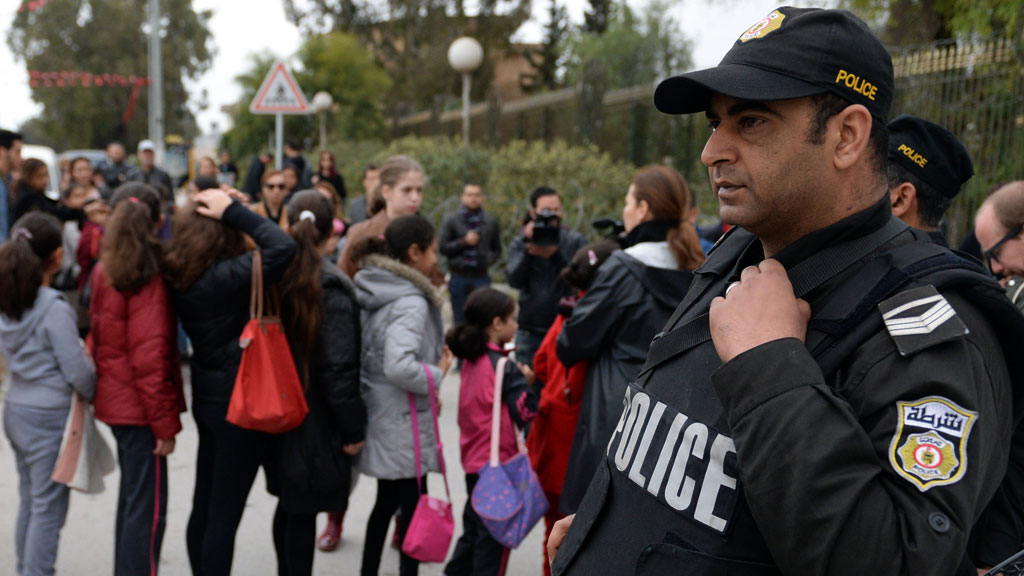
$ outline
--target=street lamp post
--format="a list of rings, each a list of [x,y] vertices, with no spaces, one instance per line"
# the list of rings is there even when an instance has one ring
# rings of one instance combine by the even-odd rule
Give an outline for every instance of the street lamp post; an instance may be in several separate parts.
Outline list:
[[[470,37],[460,37],[453,42],[448,51],[448,60],[453,69],[462,74],[463,88],[462,100],[463,138],[463,143],[468,146],[470,138],[470,99],[471,75],[481,64],[483,60],[483,49],[478,41]]]
[[[326,119],[327,113],[333,104],[333,99],[331,95],[323,90],[315,94],[312,101],[313,110],[320,114],[320,149],[325,151],[327,142],[326,133]]]

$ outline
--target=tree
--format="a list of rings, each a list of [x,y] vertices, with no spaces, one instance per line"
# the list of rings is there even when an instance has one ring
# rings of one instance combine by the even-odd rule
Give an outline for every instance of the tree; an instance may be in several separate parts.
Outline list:
[[[569,31],[568,15],[565,7],[559,4],[558,0],[549,0],[548,22],[545,26],[544,38],[539,49],[528,49],[525,55],[535,72],[524,78],[523,87],[530,92],[536,92],[542,90],[552,90],[558,88],[558,71],[564,43]]]
[[[388,92],[391,82],[385,71],[375,63],[367,50],[361,46],[353,35],[336,33],[318,34],[307,38],[298,51],[299,68],[294,72],[296,80],[308,97],[322,90],[331,94],[338,110],[329,114],[333,135],[352,140],[380,138],[386,129],[379,96]],[[224,135],[224,146],[237,156],[241,157],[266,149],[267,138],[274,133],[274,117],[270,115],[254,115],[249,112],[248,107],[277,58],[271,53],[253,54],[250,68],[234,78],[242,89],[242,96],[231,113],[232,129]],[[290,116],[285,116],[285,132],[288,137],[303,137],[314,133],[317,125],[314,116]]]
[[[78,71],[94,74],[104,73],[144,77],[148,74],[146,0],[67,0],[47,3],[33,11],[17,12],[6,42],[16,57],[24,61],[28,70],[49,71]],[[43,82],[32,86],[32,97],[44,107],[34,126],[62,147],[98,148],[115,139],[124,141],[129,147],[147,135],[148,91],[144,88],[138,91],[134,114],[128,124],[122,121],[130,102],[132,88],[116,86],[59,86],[61,80],[48,88]],[[197,133],[192,101],[184,83],[186,79],[195,80],[209,68],[212,56],[212,38],[208,27],[211,11],[195,12],[190,0],[164,0],[162,24],[163,81],[166,131],[190,138]]]
[[[310,37],[300,49],[298,56],[303,68],[297,73],[297,80],[303,88],[312,94],[322,90],[331,94],[339,109],[333,116],[335,125],[343,137],[354,140],[383,137],[386,126],[382,114],[382,96],[387,94],[393,84],[385,71],[375,63],[372,56],[353,35],[337,32]]]
[[[607,31],[601,35],[581,30],[575,31],[568,43],[566,73],[568,83],[577,83],[581,78],[587,61],[600,60],[606,72],[607,89],[623,88],[651,82],[667,77],[691,66],[690,42],[678,34],[679,26],[668,13],[668,3],[656,0],[649,3],[639,16],[625,3],[617,5],[611,14]]]
[[[584,23],[583,30],[587,32],[600,35],[605,33],[608,30],[611,17],[614,11],[614,4],[612,0],[589,0],[590,8],[584,12]]]
[[[1018,0],[842,0],[840,4],[877,23],[881,39],[888,45],[906,45],[925,44],[939,40],[974,35],[1000,34],[1015,38],[1020,38],[1020,25],[1024,23],[1024,4]]]
[[[332,30],[352,33],[370,50],[378,64],[385,68],[394,83],[387,96],[388,113],[396,115],[429,108],[437,95],[456,95],[460,93],[460,79],[447,63],[447,50],[452,40],[463,35],[472,35],[483,44],[486,56],[483,65],[473,75],[472,95],[476,99],[482,98],[490,85],[494,70],[494,54],[506,51],[510,45],[509,37],[530,17],[530,0],[482,0],[476,3],[476,14],[466,14],[464,1],[421,0],[284,0],[287,15],[302,29],[309,32]]]

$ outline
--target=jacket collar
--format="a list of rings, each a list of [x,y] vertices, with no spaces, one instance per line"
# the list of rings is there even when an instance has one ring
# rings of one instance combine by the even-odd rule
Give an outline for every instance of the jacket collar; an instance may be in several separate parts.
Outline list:
[[[679,221],[658,220],[644,221],[638,225],[625,236],[621,241],[622,248],[628,248],[640,243],[655,242],[665,242],[669,232],[679,226]]]
[[[425,275],[413,268],[394,259],[378,254],[372,254],[364,257],[360,263],[360,267],[375,267],[385,270],[410,282],[425,295],[430,302],[440,310],[443,306],[444,302],[439,292]]]

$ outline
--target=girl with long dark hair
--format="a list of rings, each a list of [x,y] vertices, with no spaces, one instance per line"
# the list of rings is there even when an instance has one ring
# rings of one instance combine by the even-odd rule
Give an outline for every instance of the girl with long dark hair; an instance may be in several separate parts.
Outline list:
[[[283,321],[304,387],[309,412],[300,427],[280,435],[268,478],[271,491],[280,497],[274,517],[273,532],[279,574],[293,576],[312,574],[316,514],[321,511],[344,512],[347,508],[351,477],[351,458],[361,451],[366,431],[366,409],[360,394],[360,319],[354,284],[326,257],[333,226],[333,216],[329,202],[316,191],[303,191],[294,196],[287,206],[289,232],[298,247],[296,256],[279,283]]]
[[[95,392],[95,375],[92,364],[79,338],[74,311],[55,289],[49,288],[50,280],[60,267],[63,249],[60,222],[49,214],[33,212],[15,222],[10,240],[0,246],[0,345],[10,374],[3,415],[4,429],[13,449],[19,477],[19,503],[16,524],[14,574],[53,574],[60,532],[68,509],[69,487],[52,481],[51,477],[61,446],[65,425],[75,391],[89,401]]]
[[[117,443],[121,476],[115,530],[114,574],[119,575],[154,573],[159,562],[166,517],[168,481],[167,456],[174,451],[176,434],[182,429],[179,414],[185,409],[180,362],[176,343],[177,325],[169,287],[162,276],[163,248],[157,233],[162,223],[159,193],[148,184],[130,183],[121,186],[112,198],[113,207],[101,245],[100,259],[91,278],[90,316],[97,373],[96,417],[110,426]]]
[[[361,472],[378,479],[376,503],[367,524],[361,570],[362,576],[376,575],[389,523],[396,510],[402,509],[397,531],[403,539],[417,503],[418,490],[426,491],[426,472],[439,470],[435,434],[431,418],[428,379],[439,385],[452,360],[451,353],[443,350],[441,310],[442,300],[429,278],[437,271],[437,240],[433,226],[424,217],[413,215],[397,218],[388,225],[382,238],[369,236],[354,248],[361,267],[355,278],[360,303],[363,308],[361,384],[368,414],[367,441],[359,462]],[[399,572],[403,576],[415,576],[418,572],[418,561],[402,553]],[[419,433],[423,466],[418,478],[413,433]],[[414,396],[419,430],[411,430],[409,392]]]
[[[193,506],[187,530],[187,545],[193,574],[229,574],[233,557],[235,535],[250,490],[272,436],[261,432],[240,428],[226,421],[227,410],[242,355],[238,339],[248,321],[253,255],[247,250],[245,236],[249,235],[261,251],[264,282],[269,286],[278,281],[295,256],[295,242],[273,222],[250,211],[224,191],[214,189],[198,192],[194,203],[175,214],[173,239],[165,252],[164,274],[172,288],[174,305],[183,327],[193,346],[191,361],[192,412],[198,426],[199,438]],[[240,192],[230,191],[235,197],[241,196]]]

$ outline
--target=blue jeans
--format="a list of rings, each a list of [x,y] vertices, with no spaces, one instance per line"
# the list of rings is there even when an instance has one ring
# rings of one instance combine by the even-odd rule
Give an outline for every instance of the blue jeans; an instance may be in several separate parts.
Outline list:
[[[524,330],[518,330],[516,334],[516,350],[515,355],[516,361],[532,367],[535,354],[541,345],[546,334]]]
[[[453,311],[455,325],[464,323],[464,307],[469,295],[475,290],[482,287],[490,286],[491,282],[489,277],[485,276],[474,277],[470,276],[462,276],[452,273],[450,278],[449,289]]]

